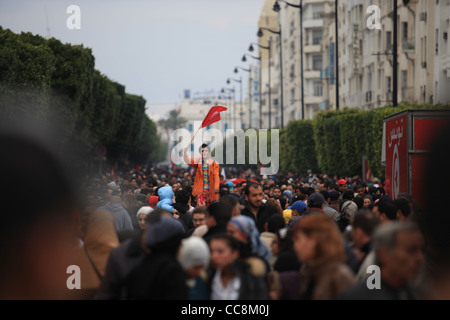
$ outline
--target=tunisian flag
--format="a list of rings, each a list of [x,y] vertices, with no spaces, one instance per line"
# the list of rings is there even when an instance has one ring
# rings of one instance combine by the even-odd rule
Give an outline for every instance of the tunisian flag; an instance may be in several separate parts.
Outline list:
[[[228,108],[221,106],[213,106],[208,113],[202,123],[202,124],[200,128],[208,127],[207,126],[212,124],[221,120],[220,116],[220,112],[228,110],[226,109]]]

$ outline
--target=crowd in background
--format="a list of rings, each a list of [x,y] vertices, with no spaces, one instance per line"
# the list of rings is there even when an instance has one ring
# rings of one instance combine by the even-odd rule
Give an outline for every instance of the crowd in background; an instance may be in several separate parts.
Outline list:
[[[194,182],[194,170],[173,167],[165,169],[140,168],[79,177],[81,194],[74,189],[57,159],[44,148],[22,138],[8,136],[0,138],[0,147],[10,151],[1,157],[0,172],[6,180],[1,189],[8,202],[16,204],[15,211],[3,215],[0,257],[3,262],[0,272],[1,298],[79,299],[130,299],[225,300],[248,299],[252,300],[381,299],[431,299],[448,297],[445,248],[446,235],[435,224],[431,226],[427,207],[422,213],[421,206],[408,194],[399,194],[394,201],[386,192],[381,181],[376,180],[366,184],[357,177],[330,177],[323,175],[285,173],[270,177],[259,177],[248,170],[229,169],[222,171],[218,199],[205,206],[199,205],[192,193]],[[19,191],[28,180],[36,186],[25,199]],[[68,271],[68,266],[79,268],[81,285],[75,289],[71,288],[79,280]],[[433,219],[446,219],[444,215]]]

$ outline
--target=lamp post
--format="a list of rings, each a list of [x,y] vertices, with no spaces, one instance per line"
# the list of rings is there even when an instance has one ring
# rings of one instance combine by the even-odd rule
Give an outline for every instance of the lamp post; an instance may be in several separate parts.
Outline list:
[[[240,85],[240,103],[242,108],[242,76],[240,79],[228,78],[227,80],[227,84],[228,84],[232,83],[229,81],[232,80],[239,83]],[[234,128],[236,131],[236,108],[234,105],[234,112],[233,110],[234,116]]]
[[[271,40],[269,37],[269,42],[268,46],[263,46],[256,43],[252,43],[249,48],[249,51],[252,52],[254,51],[253,44],[254,44],[259,47],[259,48],[268,50],[268,55],[269,53],[268,60],[269,61],[268,68],[269,96],[269,129],[271,129],[271,92],[270,88],[271,78],[270,62],[271,58],[271,48],[270,50],[271,44]],[[260,129],[262,126],[262,118],[261,114],[262,110],[260,108]],[[260,84],[260,91],[261,89],[261,82]]]
[[[234,73],[238,73],[240,69],[246,72],[249,72],[249,79],[248,96],[249,94],[248,101],[248,105],[249,111],[248,109],[249,117],[249,121],[248,128],[251,128],[251,84],[252,80],[251,75],[251,69],[248,69],[237,66],[234,70]],[[242,108],[242,105],[241,106]]]
[[[261,71],[261,63],[259,62],[258,70],[259,76],[259,118],[259,127],[261,130],[261,112],[262,108],[261,89],[262,76]],[[248,56],[256,60],[262,61],[261,60],[261,56],[257,57],[254,56],[250,54],[244,54],[242,58],[242,62],[246,62],[247,61],[246,56]],[[252,44],[249,49],[249,51],[251,47],[253,51],[253,49]]]
[[[232,92],[233,96],[233,111],[235,108],[235,89],[233,88],[222,88],[221,92],[224,93],[225,93],[226,90],[230,92]],[[229,119],[230,117],[229,121],[231,125],[231,114],[229,114]],[[234,120],[234,127],[235,125],[235,118]]]
[[[274,5],[272,9],[276,12],[279,12],[281,10],[280,6],[278,2],[279,1],[283,2],[289,6],[300,9],[299,10],[300,16],[300,31],[299,29],[300,37],[300,58],[301,80],[301,103],[302,115],[302,119],[304,119],[305,110],[304,105],[304,89],[303,58],[303,32],[302,28],[303,23],[302,6],[302,0],[300,0],[300,4],[298,5],[292,4],[286,1],[282,0],[277,0]]]
[[[263,35],[263,31],[261,30],[265,30],[278,35],[279,39],[280,53],[280,98],[281,124],[281,128],[284,128],[284,111],[283,96],[284,92],[283,85],[283,66],[282,43],[281,30],[281,26],[279,23],[279,31],[275,31],[268,28],[264,28],[264,27],[259,28],[257,35],[258,37],[262,37]]]

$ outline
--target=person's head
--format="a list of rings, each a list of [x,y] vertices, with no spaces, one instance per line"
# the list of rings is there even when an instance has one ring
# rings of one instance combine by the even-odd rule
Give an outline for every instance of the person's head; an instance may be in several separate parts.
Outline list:
[[[263,197],[262,186],[258,184],[252,182],[248,184],[247,185],[245,189],[245,199],[247,202],[250,208],[254,208],[255,209],[259,208],[262,204]]]
[[[154,209],[148,206],[143,206],[138,210],[136,215],[140,229],[142,230],[146,230],[148,227],[147,217],[153,210]]]
[[[268,261],[270,259],[271,255],[269,248],[261,241],[259,232],[257,228],[253,219],[247,216],[242,215],[240,216],[234,217],[228,222],[227,227],[227,232],[234,238],[248,247],[251,253],[255,254]],[[246,252],[241,252],[244,254]]]
[[[188,205],[189,202],[191,197],[190,193],[186,190],[182,189],[180,191],[179,189],[175,195],[175,199],[176,203],[179,203],[183,205]]]
[[[356,185],[354,189],[355,193],[357,193],[358,197],[363,198],[364,198],[365,194],[365,188],[361,185]]]
[[[279,198],[281,197],[282,193],[282,191],[280,187],[275,187],[273,190],[273,196],[278,199]]]
[[[0,299],[58,299],[62,298],[67,289],[66,284],[67,277],[66,270],[73,262],[72,249],[76,240],[77,230],[81,225],[78,207],[79,203],[73,183],[73,177],[69,176],[69,170],[63,166],[63,162],[52,150],[35,138],[9,133],[0,132],[0,149],[2,153],[0,160],[0,174],[2,181],[0,188],[5,213],[6,208],[13,208],[15,214],[3,214],[0,226]],[[24,182],[31,183],[35,185],[26,195],[27,205],[23,205],[24,196],[21,192]],[[1,131],[5,128],[0,125]]]
[[[265,230],[268,232],[276,234],[278,231],[278,230],[286,227],[286,223],[284,218],[280,215],[272,215],[268,220],[265,225]]]
[[[235,196],[230,195],[226,195],[222,197],[221,197],[219,201],[220,202],[228,203],[232,208],[232,217],[241,215],[240,204],[238,200]]]
[[[313,193],[309,196],[307,205],[308,209],[314,209],[323,210],[325,202],[325,200],[322,194],[320,193],[315,193],[317,192]]]
[[[292,210],[291,217],[300,216],[304,215],[303,214],[306,210],[306,206],[305,202],[301,201],[295,201],[292,206],[288,207]]]
[[[210,249],[211,265],[216,269],[221,270],[226,268],[230,266],[239,258],[240,252],[240,245],[238,241],[229,234],[219,234],[213,236],[210,240],[209,245]]]
[[[192,236],[182,240],[181,246],[178,253],[178,260],[185,271],[188,279],[194,279],[200,276],[201,274],[209,264],[210,257],[210,253],[208,245],[203,239],[199,237]]]
[[[338,187],[340,192],[342,193],[348,190],[348,184],[346,180],[342,179],[340,179],[337,184]]]
[[[158,196],[151,196],[148,201],[149,202],[149,206],[154,209],[156,208],[159,198],[158,200]]]
[[[183,227],[181,223],[177,220],[173,218],[164,216],[161,215],[158,221],[150,223],[146,231],[146,239],[145,244],[151,251],[153,253],[167,252],[175,255],[178,249],[185,232]]]
[[[343,239],[339,229],[333,218],[323,213],[314,213],[303,217],[295,224],[293,232],[294,249],[299,260],[304,263],[311,264],[326,262],[343,262],[345,259],[345,252]]]
[[[392,287],[399,289],[403,287],[407,284],[416,279],[422,266],[424,259],[422,251],[424,247],[424,240],[420,231],[415,223],[408,221],[404,223],[396,222],[379,226],[373,236],[373,249],[376,254],[376,264],[380,267],[382,280],[389,284]]]
[[[331,203],[335,203],[339,202],[340,195],[338,191],[333,190],[333,191],[329,192],[330,196]]]
[[[386,195],[386,192],[384,188],[380,187],[378,187],[377,190],[377,194],[378,194],[382,197]]]
[[[320,195],[321,193],[323,197],[324,197],[326,205],[327,204],[329,204],[331,200],[330,193],[326,190],[322,190],[321,192],[320,190]]]
[[[395,221],[397,218],[397,208],[393,200],[384,199],[380,199],[374,206],[373,210],[379,219],[381,223],[387,223],[385,222]]]
[[[372,203],[373,201],[371,200],[373,200],[372,196],[368,195],[366,195],[363,199],[363,206],[364,208],[368,208]]]
[[[232,212],[232,208],[228,203],[220,202],[214,202],[208,206],[208,211],[206,219],[206,225],[210,228],[216,226],[226,226],[226,225],[231,218]]]
[[[346,190],[348,191],[343,192],[342,197],[343,200],[349,200],[353,201],[354,199],[354,192],[350,190]]]
[[[203,159],[208,159],[210,156],[210,151],[211,153],[210,147],[206,144],[202,144],[200,151],[200,153]]]
[[[394,199],[394,203],[397,208],[397,220],[403,222],[410,218],[411,208],[408,201],[404,198],[400,198],[395,200]]]
[[[368,210],[362,209],[357,212],[352,219],[351,223],[352,227],[351,232],[353,242],[356,247],[360,249],[371,240],[373,233],[379,224],[379,220],[373,212]]]
[[[209,209],[205,206],[199,206],[195,208],[192,213],[192,219],[194,227],[195,228],[199,227],[199,226],[207,224],[206,223],[206,218],[208,210]]]

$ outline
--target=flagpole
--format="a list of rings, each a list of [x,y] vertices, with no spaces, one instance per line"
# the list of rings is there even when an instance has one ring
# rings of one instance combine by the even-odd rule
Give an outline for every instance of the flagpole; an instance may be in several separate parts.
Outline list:
[[[191,145],[195,137],[198,132],[202,127],[200,126],[196,132],[195,133],[191,140],[189,145]]]

